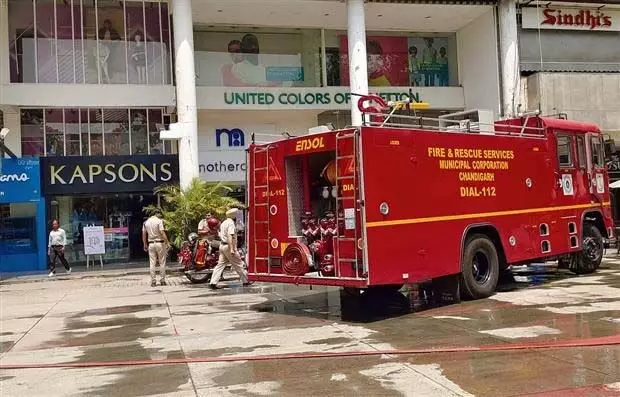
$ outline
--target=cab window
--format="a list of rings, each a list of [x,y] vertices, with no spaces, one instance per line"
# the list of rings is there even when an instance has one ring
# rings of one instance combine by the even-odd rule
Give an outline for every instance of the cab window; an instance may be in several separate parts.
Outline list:
[[[587,166],[586,155],[585,138],[581,136],[579,136],[575,139],[577,139],[577,152],[578,158],[579,168],[586,168]]]
[[[605,165],[604,160],[604,148],[600,137],[591,137],[592,151],[592,162],[594,167],[599,168],[604,168]]]
[[[557,137],[558,155],[558,160],[560,167],[570,167],[573,165],[572,152],[572,140],[570,136],[561,136],[561,135]]]

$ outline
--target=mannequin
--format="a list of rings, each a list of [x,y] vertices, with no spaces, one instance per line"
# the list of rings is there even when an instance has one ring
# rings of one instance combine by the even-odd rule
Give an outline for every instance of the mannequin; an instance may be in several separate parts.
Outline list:
[[[110,49],[106,42],[109,42],[111,39],[110,32],[106,31],[99,39],[97,52],[94,54],[97,59],[97,64],[99,80],[98,79],[99,83],[104,84],[110,84],[110,78],[108,68],[108,62],[110,55]]]
[[[133,45],[132,50],[131,57],[134,63],[135,68],[137,75],[137,84],[147,84],[146,71],[146,49],[143,35],[140,31],[136,31],[133,36]]]

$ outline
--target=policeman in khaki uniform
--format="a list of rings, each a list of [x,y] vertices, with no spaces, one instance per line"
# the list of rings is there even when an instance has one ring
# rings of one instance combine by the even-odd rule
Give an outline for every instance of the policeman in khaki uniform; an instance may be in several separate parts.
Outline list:
[[[248,286],[252,284],[248,281],[247,273],[243,267],[243,261],[237,249],[237,235],[236,220],[238,213],[238,209],[234,208],[226,212],[227,219],[223,221],[220,227],[220,236],[221,242],[219,250],[219,261],[213,272],[210,284],[210,289],[220,289],[217,285],[227,265],[230,265],[239,275],[244,286]]]
[[[156,268],[158,262],[160,266],[160,284],[165,287],[166,283],[165,279],[166,275],[166,261],[169,242],[168,238],[165,232],[161,212],[157,211],[143,223],[142,236],[145,252],[148,252],[149,256],[150,268],[151,286],[156,287]]]

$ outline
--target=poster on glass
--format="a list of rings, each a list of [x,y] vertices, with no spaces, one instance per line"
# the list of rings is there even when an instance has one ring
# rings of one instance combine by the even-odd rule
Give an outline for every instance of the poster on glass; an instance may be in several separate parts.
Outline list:
[[[369,86],[374,87],[399,87],[408,86],[409,82],[407,68],[407,37],[369,36],[367,39],[367,62]],[[349,84],[349,78],[348,69],[349,65],[348,52],[348,41],[346,36],[342,35],[340,38],[340,52],[341,56],[340,69],[340,76],[341,84],[345,86]]]
[[[197,85],[204,86],[249,87],[288,87],[301,85],[304,81],[304,71],[300,50],[301,44],[298,39],[297,35],[292,34],[242,33],[216,32],[208,32],[208,43],[204,43],[206,51],[196,50]]]
[[[411,86],[428,87],[444,87],[449,85],[449,78],[448,57],[447,53],[448,45],[448,39],[439,37],[410,37],[408,40],[408,62],[409,80]]]

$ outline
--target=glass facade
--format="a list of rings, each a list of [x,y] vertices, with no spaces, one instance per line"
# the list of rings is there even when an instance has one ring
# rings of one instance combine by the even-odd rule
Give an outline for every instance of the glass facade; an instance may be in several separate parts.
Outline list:
[[[200,86],[218,86],[241,87],[261,86],[266,87],[304,87],[321,85],[320,51],[321,43],[321,35],[319,30],[286,29],[265,29],[259,28],[244,32],[233,28],[220,27],[216,30],[198,31],[194,32],[195,57],[197,80],[196,84]]]
[[[38,249],[37,240],[37,227],[36,223],[37,207],[37,203],[11,203],[9,204],[0,204],[0,256],[34,254],[36,254]]]
[[[58,108],[34,109],[26,108],[21,110],[21,124],[22,128],[21,143],[23,156],[78,156],[101,155],[162,154],[176,153],[176,142],[170,141],[163,142],[159,138],[159,128],[163,125],[167,125],[170,121],[161,108],[122,109],[110,108],[88,108],[84,109],[76,108],[66,109]]]
[[[59,220],[61,226],[67,233],[66,259],[73,265],[85,263],[86,259],[83,243],[84,239],[83,230],[84,226],[103,226],[106,252],[103,258],[105,263],[120,263],[135,260],[142,260],[146,258],[143,248],[141,236],[141,231],[145,216],[142,210],[146,205],[156,204],[156,197],[151,194],[147,195],[139,194],[111,194],[106,195],[99,195],[53,196],[49,198],[49,209],[51,218]]]
[[[9,23],[10,75],[12,83],[118,84],[138,84],[161,85],[171,84],[172,61],[170,52],[171,44],[170,18],[167,3],[158,1],[64,0],[8,0]]]
[[[234,28],[219,27],[195,32],[195,57],[198,86],[253,87],[293,87],[348,86],[348,43],[345,31],[326,31],[303,29],[277,29],[257,28],[245,31]],[[367,32],[367,42],[369,85],[377,87],[437,87],[458,85],[456,43],[456,36],[452,33],[421,34],[405,32]]]
[[[456,35],[452,33],[443,33],[423,34],[404,32],[367,32],[367,58],[369,86],[374,87],[400,87],[404,86],[417,87],[441,87],[458,85],[456,43]],[[346,31],[330,31],[325,33],[326,73],[328,86],[349,86],[348,44]]]

